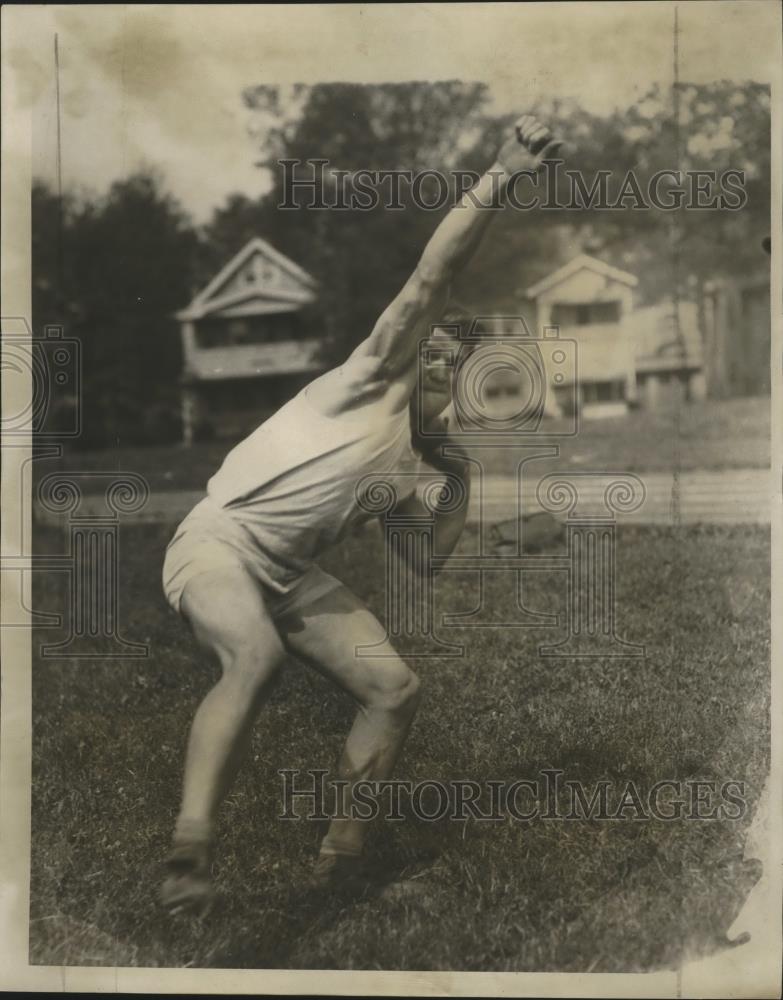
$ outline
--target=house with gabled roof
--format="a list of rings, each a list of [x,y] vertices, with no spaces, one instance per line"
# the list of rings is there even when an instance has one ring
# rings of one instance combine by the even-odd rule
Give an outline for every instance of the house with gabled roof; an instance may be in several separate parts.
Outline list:
[[[649,409],[674,405],[676,400],[695,400],[705,397],[702,340],[696,303],[665,300],[642,308],[632,301],[637,277],[583,253],[526,289],[526,297],[535,302],[538,334],[556,326],[561,338],[575,341],[575,361],[572,380],[551,388],[562,410],[577,408],[585,418],[620,415],[631,405]]]
[[[308,273],[258,236],[235,255],[177,315],[180,324],[183,352],[183,368],[181,386],[183,438],[186,445],[203,436],[236,437],[246,433],[293,395],[323,369],[319,356],[320,341],[306,327],[303,312],[317,300],[316,281]]]
[[[633,290],[637,284],[636,277],[587,254],[581,254],[528,288],[524,294],[536,304],[536,325],[539,333],[556,326],[561,338],[575,341],[576,362],[570,382],[563,381],[552,390],[563,410],[577,409],[587,418],[623,414],[636,398],[635,352],[630,320],[633,307]]]

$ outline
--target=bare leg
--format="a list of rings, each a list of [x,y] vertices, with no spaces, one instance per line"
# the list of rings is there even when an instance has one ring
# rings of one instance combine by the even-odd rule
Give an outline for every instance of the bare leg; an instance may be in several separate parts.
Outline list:
[[[419,680],[385,639],[385,632],[373,614],[348,588],[342,587],[327,594],[303,610],[278,622],[281,635],[290,652],[328,677],[353,696],[359,708],[338,764],[338,778],[349,781],[343,803],[347,810],[350,806],[352,785],[359,780],[381,780],[390,776],[414,717],[419,700]],[[367,822],[350,817],[333,819],[321,848],[322,854],[355,855],[360,854],[367,829]],[[379,643],[376,656],[356,656],[356,646]]]
[[[271,683],[284,658],[283,646],[265,606],[259,588],[245,572],[237,568],[201,574],[189,582],[183,594],[182,608],[201,646],[218,657],[222,670],[222,677],[202,701],[193,720],[186,755],[182,800],[174,836],[175,850],[169,862],[174,874],[164,885],[164,904],[171,906],[187,905],[188,888],[198,897],[206,892],[205,882],[208,878],[208,851],[212,841],[217,810],[228,791],[247,750],[254,722],[268,694]],[[197,876],[195,886],[187,884],[195,869]]]

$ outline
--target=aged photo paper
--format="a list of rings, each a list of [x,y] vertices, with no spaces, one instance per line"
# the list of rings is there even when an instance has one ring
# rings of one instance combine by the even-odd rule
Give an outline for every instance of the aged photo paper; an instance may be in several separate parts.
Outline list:
[[[222,994],[779,998],[781,969],[781,7],[773,1],[664,2],[4,6],[2,13],[2,466],[0,804],[0,983],[6,990]]]

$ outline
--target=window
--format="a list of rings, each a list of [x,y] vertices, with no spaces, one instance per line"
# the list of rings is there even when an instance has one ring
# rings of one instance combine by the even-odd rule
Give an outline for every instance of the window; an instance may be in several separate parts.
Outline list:
[[[497,399],[501,397],[515,397],[519,395],[522,388],[519,375],[513,372],[505,371],[499,371],[494,373],[488,378],[484,388],[484,396],[488,399]]]
[[[226,342],[230,345],[246,343],[248,336],[248,323],[242,319],[233,319],[228,322],[227,327],[227,331]]]
[[[195,330],[195,341],[198,348],[206,349],[225,345],[227,336],[227,332],[223,324],[214,321],[205,320],[197,322]]]
[[[623,380],[613,380],[611,381],[586,383],[582,385],[582,402],[589,403],[624,401],[625,397],[625,388]]]
[[[563,327],[613,323],[620,322],[620,301],[615,301],[576,304],[572,303],[555,303],[552,308],[551,319],[553,324]]]
[[[256,345],[298,339],[304,334],[299,314],[295,312],[285,313],[200,321],[196,328],[196,343],[199,348],[223,347],[238,345]]]

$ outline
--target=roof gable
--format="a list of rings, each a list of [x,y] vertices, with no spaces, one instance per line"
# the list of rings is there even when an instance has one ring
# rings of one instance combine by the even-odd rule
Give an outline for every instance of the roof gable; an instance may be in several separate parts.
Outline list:
[[[528,288],[524,294],[529,298],[536,298],[543,292],[563,282],[581,270],[588,270],[609,279],[634,288],[638,282],[635,276],[612,266],[596,258],[586,254],[581,254]]]
[[[200,316],[221,311],[227,304],[250,298],[305,303],[314,300],[316,282],[308,273],[259,237],[255,237],[230,260],[192,300],[188,307],[182,312],[181,316]]]

